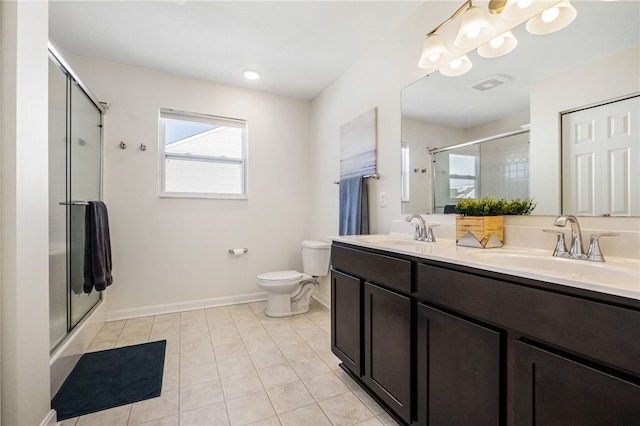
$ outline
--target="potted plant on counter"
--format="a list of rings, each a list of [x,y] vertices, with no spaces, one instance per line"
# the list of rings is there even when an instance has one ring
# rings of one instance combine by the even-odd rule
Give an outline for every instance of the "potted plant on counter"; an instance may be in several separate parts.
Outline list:
[[[495,199],[488,196],[481,199],[460,199],[456,205],[456,241],[459,246],[486,248],[502,247],[504,240],[504,234],[503,215],[529,215],[536,205],[533,199],[515,199],[508,201],[504,199]]]

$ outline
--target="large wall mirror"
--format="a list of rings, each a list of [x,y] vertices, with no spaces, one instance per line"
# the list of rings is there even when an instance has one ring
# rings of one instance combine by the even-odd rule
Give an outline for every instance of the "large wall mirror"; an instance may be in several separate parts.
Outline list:
[[[468,54],[474,66],[468,73],[457,77],[447,77],[435,71],[402,90],[402,213],[442,213],[444,205],[454,202],[457,196],[468,196],[474,183],[475,196],[489,195],[504,196],[486,182],[509,180],[505,172],[493,168],[493,172],[503,176],[482,176],[489,167],[483,167],[484,151],[490,163],[518,160],[522,171],[517,181],[502,183],[502,187],[517,188],[514,198],[529,195],[539,204],[533,214],[590,214],[586,211],[563,211],[563,200],[572,187],[564,184],[563,175],[570,173],[562,165],[562,116],[568,112],[640,93],[640,1],[607,2],[573,0],[578,16],[571,25],[555,33],[539,36],[529,34],[522,24],[511,30],[519,42],[515,50],[504,56],[492,59],[481,58],[474,52]],[[634,194],[640,194],[640,180],[630,179],[629,183]],[[639,158],[629,158],[628,168],[640,170]],[[459,152],[445,148],[462,144]],[[621,215],[639,216],[640,212],[627,212]],[[518,135],[503,141],[500,135]],[[636,153],[640,143],[636,134]],[[524,174],[529,181],[523,184]]]

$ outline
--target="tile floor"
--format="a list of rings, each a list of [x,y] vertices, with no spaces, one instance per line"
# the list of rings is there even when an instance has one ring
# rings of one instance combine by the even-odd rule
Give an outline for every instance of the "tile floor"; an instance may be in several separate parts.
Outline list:
[[[270,425],[314,426],[319,425],[396,425],[392,418],[340,369],[338,359],[330,352],[330,311],[315,301],[308,313],[285,318],[269,318],[264,313],[266,302],[260,302],[146,317],[106,323],[89,348],[93,351],[165,339],[167,343],[162,391],[160,397],[62,421],[61,426],[136,425],[171,426]]]

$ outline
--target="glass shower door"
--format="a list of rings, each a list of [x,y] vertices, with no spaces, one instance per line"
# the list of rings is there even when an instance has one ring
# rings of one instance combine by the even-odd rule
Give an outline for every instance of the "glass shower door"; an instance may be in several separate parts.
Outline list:
[[[66,206],[60,203],[67,199],[66,178],[67,146],[67,75],[56,65],[50,61],[49,66],[49,170],[49,305],[50,327],[50,348],[54,347],[63,340],[67,333],[67,236],[66,223],[67,219]]]
[[[91,309],[100,299],[100,293],[95,290],[88,294],[84,293],[84,266],[85,216],[86,202],[101,199],[101,147],[102,117],[100,112],[86,94],[75,82],[70,82],[70,139],[68,153],[68,187],[70,204],[68,208],[69,255],[69,274],[70,286],[69,290],[70,320],[69,329],[73,328]]]

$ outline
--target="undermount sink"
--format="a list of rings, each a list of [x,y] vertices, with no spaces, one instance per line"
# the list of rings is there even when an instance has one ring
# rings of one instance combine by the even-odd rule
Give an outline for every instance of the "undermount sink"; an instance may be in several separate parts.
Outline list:
[[[640,270],[637,265],[627,264],[623,261],[597,262],[555,257],[547,255],[513,252],[498,250],[476,250],[467,253],[468,259],[474,261],[498,267],[524,269],[546,274],[558,275],[575,280],[595,282],[604,285],[610,285],[621,286],[637,290],[640,286]]]

